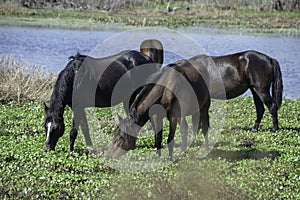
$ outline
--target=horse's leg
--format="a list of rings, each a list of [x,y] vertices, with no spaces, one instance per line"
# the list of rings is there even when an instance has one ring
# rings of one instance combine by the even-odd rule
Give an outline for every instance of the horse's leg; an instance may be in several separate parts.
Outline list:
[[[154,127],[155,141],[155,147],[157,151],[158,152],[156,152],[159,157],[161,156],[162,142],[162,136],[163,128],[162,123],[163,125],[163,119],[162,119],[155,114],[155,115],[152,116],[151,122],[153,129]]]
[[[167,141],[168,145],[169,155],[169,159],[172,160],[173,160],[173,154],[174,142],[175,144],[174,139],[174,137],[176,129],[177,123],[177,118],[175,117],[168,117],[170,123],[169,128],[169,133]]]
[[[262,101],[268,108],[272,116],[273,126],[271,130],[272,132],[276,132],[274,131],[278,130],[278,121],[277,106],[275,102],[273,102],[268,89],[260,88],[254,88],[254,89]]]
[[[256,113],[257,115],[254,127],[252,128],[252,132],[257,132],[262,118],[265,110],[264,107],[262,100],[260,98],[254,90],[255,89],[251,88],[250,89],[252,93],[256,109]]]
[[[197,113],[193,114],[192,117],[192,125],[193,131],[195,138],[196,138],[198,134],[201,127],[200,114],[198,111]]]
[[[74,117],[75,123],[81,126],[82,132],[83,132],[86,143],[86,145],[91,147],[93,146],[90,136],[87,120],[85,112],[83,108],[82,109],[78,109],[75,111],[74,112]]]
[[[209,122],[209,110],[210,102],[207,102],[200,110],[200,115],[199,126],[201,127],[202,131],[203,134],[205,139],[205,143],[204,144],[206,149],[208,150],[209,146],[208,141],[208,130],[210,125]]]
[[[76,126],[74,121],[73,119],[73,123],[70,133],[70,151],[73,151],[74,149],[75,140],[76,140],[78,133],[78,126]]]
[[[180,131],[182,142],[181,149],[184,153],[186,151],[187,145],[187,141],[188,129],[188,125],[185,117],[181,117],[183,118],[179,118],[180,122]]]

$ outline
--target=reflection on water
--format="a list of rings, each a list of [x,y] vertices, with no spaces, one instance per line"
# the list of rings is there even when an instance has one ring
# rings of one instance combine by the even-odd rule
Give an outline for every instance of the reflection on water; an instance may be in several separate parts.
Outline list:
[[[68,57],[79,52],[83,54],[90,54],[94,48],[100,45],[105,49],[105,42],[113,43],[116,45],[110,49],[103,50],[99,55],[105,55],[104,52],[108,55],[113,52],[117,52],[128,49],[139,49],[139,44],[143,39],[156,38],[160,39],[167,51],[165,54],[165,63],[173,62],[181,57],[187,57],[202,53],[205,51],[210,55],[223,55],[251,49],[263,52],[279,61],[283,75],[284,87],[284,96],[288,98],[300,98],[300,59],[300,37],[283,37],[268,35],[257,35],[233,34],[216,31],[197,30],[193,29],[193,33],[184,33],[184,38],[187,37],[194,41],[196,45],[181,41],[177,38],[156,28],[149,29],[142,34],[138,34],[134,32],[130,32],[125,36],[116,31],[102,31],[80,30],[56,29],[21,27],[0,27],[0,56],[7,55],[12,57],[19,58],[28,63],[42,65],[55,72],[62,70],[68,61]]]

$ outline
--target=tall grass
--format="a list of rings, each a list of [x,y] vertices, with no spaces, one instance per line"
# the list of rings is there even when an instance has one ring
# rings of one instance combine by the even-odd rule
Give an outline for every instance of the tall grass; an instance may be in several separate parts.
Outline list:
[[[18,60],[8,57],[0,57],[0,101],[11,100],[19,102],[26,100],[38,100],[45,101],[49,100],[50,95],[56,79],[56,76],[50,73],[45,69],[37,65],[29,66],[25,64],[20,60]]]
[[[106,10],[127,9],[133,9],[137,7],[149,8],[164,8],[169,0],[151,0],[153,1],[145,0],[70,0],[72,1],[60,0],[53,1],[45,0],[2,0],[5,3],[14,3],[23,5],[27,7],[36,8],[53,8],[53,7],[89,10],[94,9]],[[184,6],[189,5],[190,7],[197,8],[207,9],[208,8],[215,8],[224,10],[231,9],[239,10],[244,9],[259,11],[259,10],[270,11],[274,10],[276,6],[276,2],[280,2],[277,0],[254,0],[250,1],[246,0],[171,0],[171,5],[180,6]],[[282,10],[299,11],[300,9],[299,0],[280,0],[282,6]]]

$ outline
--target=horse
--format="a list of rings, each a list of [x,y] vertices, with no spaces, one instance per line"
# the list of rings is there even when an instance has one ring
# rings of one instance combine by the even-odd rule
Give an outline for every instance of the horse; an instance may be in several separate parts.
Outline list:
[[[252,93],[256,109],[256,120],[252,130],[253,132],[257,132],[265,110],[264,105],[266,105],[272,116],[273,126],[271,130],[273,132],[278,130],[278,115],[277,113],[282,103],[282,90],[283,92],[282,76],[279,64],[277,60],[267,55],[257,51],[251,50],[245,51],[223,56],[216,56],[198,55],[189,59],[197,62],[201,62],[206,66],[210,76],[210,85],[209,87],[211,98],[216,99],[230,99],[235,98],[243,94],[249,89]],[[218,86],[216,86],[217,80],[221,77],[223,82],[226,96],[220,94]],[[272,97],[270,94],[270,89],[272,85]],[[214,65],[210,64],[214,62]]]
[[[182,60],[166,66],[152,76],[137,96],[130,108],[128,117],[120,120],[118,125],[114,132],[114,137],[112,143],[109,148],[106,155],[109,158],[116,158],[121,156],[130,150],[135,148],[138,133],[142,126],[150,119],[155,133],[155,146],[157,155],[161,156],[162,140],[162,127],[164,115],[169,120],[169,134],[167,139],[169,154],[169,159],[172,160],[174,141],[174,136],[176,129],[177,123],[184,123],[183,127],[187,127],[185,116],[192,115],[192,121],[194,134],[197,134],[201,127],[205,140],[205,145],[208,149],[209,108],[210,106],[210,96],[206,78],[202,77],[200,72],[206,70],[201,64],[193,65],[192,61]],[[181,132],[182,140],[182,150],[186,150],[187,131]]]
[[[150,74],[152,74],[158,70],[156,65],[153,61],[152,58],[138,51],[131,50],[121,52],[115,55],[103,58],[93,58],[89,56],[79,54],[70,57],[70,60],[65,68],[59,74],[54,87],[50,100],[50,104],[49,108],[44,102],[44,110],[46,115],[44,125],[46,132],[46,140],[44,149],[45,151],[54,150],[59,138],[63,135],[65,128],[63,115],[65,107],[68,106],[72,108],[73,112],[73,124],[70,133],[70,151],[74,151],[74,145],[78,132],[79,124],[84,134],[87,147],[88,146],[92,146],[92,142],[90,138],[88,126],[84,108],[91,107],[110,107],[121,102],[126,103],[129,96],[122,96],[112,102],[112,93],[116,84],[120,78],[125,76],[128,84],[134,88],[135,84],[139,81],[145,80]],[[145,77],[130,77],[130,70],[138,68],[141,66],[143,73],[141,74]],[[125,105],[124,108],[129,107],[129,105]]]

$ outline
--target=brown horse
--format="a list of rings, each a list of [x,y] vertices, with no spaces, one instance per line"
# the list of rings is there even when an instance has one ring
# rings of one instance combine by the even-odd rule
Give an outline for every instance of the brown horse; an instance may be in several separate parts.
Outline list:
[[[249,50],[251,51],[246,51],[229,55],[221,56],[210,56],[202,55],[196,56],[190,59],[199,62],[200,62],[207,67],[208,72],[210,76],[210,87],[209,87],[211,98],[220,99],[231,99],[241,95],[250,89],[253,95],[257,116],[255,124],[252,129],[253,133],[257,131],[265,110],[263,105],[265,104],[269,110],[272,116],[273,124],[271,131],[275,131],[278,130],[278,118],[277,114],[282,102],[282,90],[283,92],[282,76],[279,64],[277,60],[257,51]],[[219,88],[216,84],[219,77],[221,77],[225,91],[225,95],[220,95]],[[272,85],[272,97],[270,94],[270,89]]]
[[[172,159],[174,140],[174,136],[176,129],[177,123],[186,116],[192,115],[193,128],[196,135],[201,127],[205,140],[205,144],[208,148],[208,140],[209,116],[208,112],[210,104],[210,95],[204,79],[199,72],[205,68],[200,65],[193,65],[192,62],[184,61],[180,61],[174,64],[171,64],[165,67],[159,72],[154,74],[135,99],[129,111],[129,116],[125,119],[121,120],[116,130],[112,144],[109,148],[106,156],[110,158],[115,158],[120,156],[129,150],[135,148],[138,131],[150,118],[155,132],[155,146],[157,150],[157,153],[160,157],[162,145],[162,131],[163,117],[166,116],[170,123],[169,130],[169,135],[167,140],[169,152],[169,158]],[[187,134],[184,133],[183,138],[183,148],[185,150]]]

